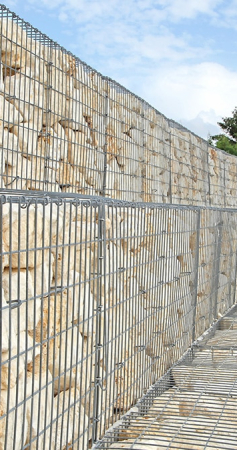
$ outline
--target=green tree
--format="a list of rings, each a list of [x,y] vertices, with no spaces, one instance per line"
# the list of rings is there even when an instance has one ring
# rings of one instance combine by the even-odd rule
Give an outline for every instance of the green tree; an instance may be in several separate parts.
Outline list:
[[[232,154],[237,155],[237,107],[235,107],[231,117],[226,117],[222,118],[223,122],[218,122],[218,125],[222,128],[225,133],[226,134],[221,134],[215,135],[210,137],[209,141],[210,145],[215,145],[216,147],[221,149],[227,152]]]

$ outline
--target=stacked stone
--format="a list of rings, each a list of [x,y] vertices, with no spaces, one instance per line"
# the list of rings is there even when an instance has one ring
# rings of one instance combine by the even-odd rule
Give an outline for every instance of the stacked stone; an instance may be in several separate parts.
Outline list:
[[[210,210],[202,211],[200,235],[197,234],[198,212],[186,210],[113,206],[105,207],[105,221],[100,223],[100,207],[69,202],[42,204],[32,197],[32,204],[5,203],[2,208],[1,227],[3,236],[2,249],[2,351],[0,448],[19,449],[28,444],[33,448],[63,449],[76,442],[81,449],[88,448],[95,420],[101,436],[117,413],[126,412],[143,394],[145,389],[162,375],[183,353],[191,343],[194,329],[197,338],[208,326],[211,318],[210,299],[214,302],[212,277],[218,272],[217,313],[222,314],[229,305],[228,295],[235,292],[236,217],[234,213],[223,215],[221,227],[223,241],[217,254],[219,215]],[[58,46],[31,39],[20,25],[10,20],[1,19],[0,122],[2,140],[0,161],[1,188],[103,195],[122,200],[205,205],[234,206],[235,157],[207,147],[207,143],[192,134],[170,126],[169,121],[144,102],[85,66]],[[195,311],[195,284],[197,280],[197,307]],[[99,409],[94,409],[95,399]],[[198,278],[195,271],[198,262]]]
[[[206,142],[189,132],[181,130],[174,124],[170,126],[169,121],[142,100],[88,68],[55,44],[49,46],[46,37],[44,42],[32,39],[21,26],[8,18],[0,22],[2,38],[1,45],[0,90],[0,123],[2,139],[1,152],[1,188],[71,192],[96,195],[101,194],[118,199],[167,203],[183,203],[220,205],[220,198],[223,206],[234,206],[235,158],[208,147]]]
[[[100,224],[101,206],[64,201],[59,203],[42,204],[32,197],[32,202],[25,205],[12,202],[2,205],[3,255],[2,267],[3,331],[1,392],[2,427],[0,446],[4,447],[4,441],[7,435],[7,448],[18,448],[31,442],[33,447],[60,448],[78,440],[82,448],[86,448],[92,435],[95,395],[99,395],[98,401],[97,422],[101,436],[115,415],[126,411],[142,396],[143,392],[173,364],[189,346],[192,340],[194,315],[193,305],[196,252],[200,252],[200,276],[210,279],[209,255],[215,253],[215,223],[218,216],[208,209],[201,218],[199,251],[196,230],[198,212],[168,208],[135,208],[116,205],[105,206],[105,220]],[[235,235],[236,219],[234,215],[224,217],[225,236],[221,250],[220,270],[234,282],[234,257],[228,258],[236,249]],[[201,323],[199,314],[205,314],[208,323],[211,290],[202,300],[201,309],[197,309],[197,324]],[[218,313],[229,305],[218,302]],[[204,283],[201,277],[198,288],[199,295]],[[233,240],[233,249],[228,247],[229,240]],[[102,246],[99,238],[101,232],[104,238]],[[96,378],[100,380],[99,389],[95,382]],[[198,335],[202,326],[196,325]],[[18,433],[13,432],[16,421]],[[211,224],[207,233],[207,221]],[[227,297],[227,291],[219,295]],[[98,326],[98,313],[101,317]]]
[[[91,247],[97,230],[96,219],[91,217],[93,225],[91,230],[87,214],[69,204],[61,206],[53,204],[46,205],[30,204],[24,209],[18,203],[3,204],[2,213],[3,249],[4,255],[2,270],[2,321],[3,327],[2,336],[1,407],[1,423],[0,448],[19,449],[23,446],[31,443],[31,448],[46,448],[59,449],[64,448],[71,442],[79,440],[79,447],[86,449],[91,436],[88,414],[94,414],[89,405],[93,401],[95,376],[94,335],[94,299],[91,292],[89,280],[90,276],[89,268]],[[13,430],[17,423],[17,431]],[[79,437],[85,432],[84,438]]]
[[[209,172],[208,163],[207,142],[187,131],[183,131],[176,128],[172,128],[171,141],[171,177],[172,203],[178,204],[209,205]]]
[[[101,174],[104,168],[104,141],[105,137],[104,116],[105,84],[100,76],[92,72],[86,73],[82,65],[76,66],[75,58],[67,54],[57,46],[49,46],[28,37],[26,31],[14,22],[8,19],[2,19],[0,24],[2,37],[1,46],[2,61],[1,66],[0,124],[2,131],[1,188],[58,191],[69,191],[93,194],[99,193],[102,185],[102,179]]]

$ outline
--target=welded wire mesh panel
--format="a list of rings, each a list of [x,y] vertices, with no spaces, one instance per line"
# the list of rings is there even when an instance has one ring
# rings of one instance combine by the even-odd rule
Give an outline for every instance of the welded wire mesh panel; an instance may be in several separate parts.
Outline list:
[[[106,148],[107,152],[106,189],[106,195],[110,197],[114,197],[118,199],[136,201],[143,200],[143,181],[144,159],[144,102],[137,98],[122,87],[111,81],[109,85],[108,110],[107,135],[107,144]]]
[[[236,276],[236,257],[237,253],[236,228],[237,224],[236,221],[237,219],[236,214],[232,214],[231,212],[221,212],[221,228],[221,242],[219,247],[220,251],[219,262],[219,276],[218,285],[217,304],[216,311],[219,318],[233,303],[233,298],[235,298]]]
[[[173,121],[169,120],[147,103],[114,81],[100,74],[52,40],[8,10],[4,5],[0,5],[0,46],[1,50],[0,67],[0,187],[9,189],[75,193],[104,196],[123,200],[183,204],[223,206],[235,207],[235,176],[236,158],[208,146],[208,143]]]
[[[195,326],[195,338],[197,338],[210,326],[213,321],[219,317],[232,305],[235,298],[236,280],[236,238],[235,234],[236,224],[236,214],[230,212],[212,209],[201,210],[200,221],[200,229],[198,238],[199,244],[197,282],[197,298]]]
[[[150,386],[155,394],[163,392],[172,384],[170,369],[204,330],[235,301],[236,281],[236,212],[232,210],[211,209],[128,202],[67,195],[2,195],[0,205],[1,257],[0,261],[1,303],[1,426],[0,443],[2,447],[16,450],[26,448],[90,448],[93,444],[98,445],[108,429],[145,395],[145,403],[140,403],[143,413],[150,405]],[[162,375],[160,385],[155,385]]]
[[[177,124],[171,122],[171,156],[172,160],[171,165],[171,177],[172,201],[173,203],[198,205],[209,204],[209,190],[210,176],[209,172],[207,146],[207,142],[184,129],[178,129]]]
[[[225,206],[228,207],[236,207],[236,184],[234,180],[236,180],[237,173],[237,167],[233,160],[233,159],[232,155],[226,154],[225,157],[225,169],[226,167],[225,174]]]
[[[103,187],[105,128],[104,118],[105,114],[106,83],[99,74],[95,72],[47,37],[13,14],[2,5],[0,9],[1,31],[0,37],[1,57],[0,80],[1,87],[0,104],[0,123],[2,132],[1,145],[1,186],[13,189],[24,189],[99,194]]]
[[[154,109],[147,107],[144,112],[144,184],[144,201],[163,203],[172,203],[171,190],[171,158],[170,135],[170,130],[168,120],[160,114],[156,113]]]
[[[210,204],[214,206],[218,206],[221,198],[223,206],[227,206],[226,197],[227,192],[226,187],[226,181],[231,177],[232,179],[232,173],[233,169],[229,163],[229,159],[227,153],[219,151],[215,149],[209,147],[209,158],[208,158],[210,170]],[[230,200],[231,195],[228,195],[229,199],[230,206],[235,203],[234,199]]]
[[[106,241],[104,274],[105,272],[104,311],[104,336],[103,355],[101,363],[101,377],[107,381],[106,390],[103,394],[105,409],[102,413],[102,417],[111,417],[110,423],[114,423],[142,397],[153,383],[163,375],[181,356],[192,343],[195,315],[195,285],[196,251],[198,251],[198,240],[193,252],[190,246],[193,234],[197,229],[199,213],[194,209],[185,208],[181,210],[141,204],[136,205],[114,202],[105,206]],[[99,428],[97,438],[103,436],[105,429]]]
[[[195,326],[195,333],[194,338],[199,337],[210,325],[215,318],[216,308],[216,298],[218,290],[219,276],[219,265],[220,251],[219,247],[221,236],[219,235],[221,224],[220,212],[215,210],[206,209],[201,211],[200,216],[200,229],[198,238],[199,242],[198,249],[197,290],[197,298]],[[196,239],[197,232],[195,232],[194,239]]]
[[[100,241],[98,233],[98,204],[86,202],[74,202],[63,199],[57,201],[31,197],[26,200],[20,197],[6,199],[2,195],[1,200],[1,325],[1,433],[0,440],[2,448],[15,449],[32,448],[51,449],[74,448],[87,449],[93,436],[94,428],[93,417],[97,416],[94,410],[97,393],[97,347],[99,294],[98,287],[101,283],[99,257],[95,260],[93,251]]]

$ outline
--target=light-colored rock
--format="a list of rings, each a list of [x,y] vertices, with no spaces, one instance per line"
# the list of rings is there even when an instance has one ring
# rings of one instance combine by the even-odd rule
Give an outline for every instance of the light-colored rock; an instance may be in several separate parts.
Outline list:
[[[26,55],[26,49],[27,35],[25,30],[19,25],[20,21],[16,23],[17,22],[11,21],[10,16],[1,20],[0,24],[1,34],[1,58],[4,65],[18,69],[25,65]]]
[[[6,77],[4,81],[5,91],[5,95],[9,96],[9,100],[15,107],[20,113],[23,117],[25,122],[33,122],[35,127],[40,130],[42,126],[42,119],[44,95],[44,89],[42,84],[32,78],[30,69],[25,69],[26,74],[16,73],[16,75]]]
[[[3,353],[9,352],[10,347],[11,348],[15,348],[17,347],[16,336],[16,330],[14,326],[13,328],[11,321],[10,322],[11,315],[11,311],[8,304],[5,299],[4,290],[5,289],[1,289],[2,291],[2,296],[1,300],[2,304],[2,342],[1,349]],[[3,369],[4,371],[4,366]]]
[[[52,127],[56,135],[55,136],[57,139],[57,143],[56,143],[58,150],[60,154],[60,159],[64,161],[67,161],[68,157],[68,147],[69,145],[67,137],[64,129],[60,124],[59,122],[56,122]]]
[[[27,372],[27,378],[26,393],[27,397],[26,406],[26,418],[28,425],[28,431],[26,440],[26,444],[30,444],[32,449],[43,448],[50,448],[50,426],[52,422],[53,412],[53,405],[54,397],[53,399],[52,377],[49,371],[45,371],[41,371]]]
[[[61,235],[57,236],[56,243],[57,248],[52,249],[55,258],[54,265],[54,277],[58,284],[66,286],[68,285],[68,280],[72,280],[70,271],[80,272],[82,281],[89,280],[90,278],[91,271],[97,269],[97,266],[92,266],[93,256],[91,253],[91,247],[94,241],[97,229],[97,227],[95,223],[90,224],[78,221],[79,222],[74,222],[72,226],[67,225]]]
[[[19,270],[15,269],[9,271],[9,269],[5,269],[2,275],[2,285],[6,302],[10,304],[14,304],[19,301],[22,302],[18,307],[12,310],[12,328],[15,329],[18,335],[21,331],[28,331],[33,329],[37,324],[40,317],[41,305],[41,298],[36,299],[34,293],[34,283],[31,274],[24,269]]]
[[[0,425],[0,450],[6,450],[19,449],[23,447],[26,441],[26,437],[28,432],[28,425],[25,419],[24,414],[24,395],[25,391],[24,386],[24,377],[18,377],[17,384],[18,385],[8,390],[0,390],[0,412],[1,416]]]
[[[47,66],[47,81],[45,85],[43,101],[43,126],[51,126],[55,123],[61,121],[64,117],[68,118],[71,116],[67,115],[66,98],[66,94],[68,82],[68,76],[62,69],[57,67],[57,60],[54,59],[51,65],[50,60]]]
[[[44,86],[47,82],[47,61],[43,59],[42,54],[42,50],[45,46],[40,42],[33,39],[27,38],[27,42],[26,61],[25,65],[21,66],[21,73],[26,74],[30,71],[32,78],[37,80]]]
[[[79,390],[72,389],[63,391],[54,398],[54,421],[52,435],[52,450],[60,450],[70,445],[77,445],[81,450],[85,450],[88,448],[89,434],[89,423],[88,416],[85,414],[84,409],[80,401],[80,394]]]
[[[27,180],[31,171],[31,162],[25,158],[21,156],[19,152],[10,154],[12,153],[9,150],[9,158],[6,162],[5,166],[5,170],[3,178],[5,185],[7,189],[20,189],[25,190],[27,186]]]
[[[36,129],[34,129],[34,123],[32,122],[30,123],[25,123],[14,126],[13,127],[11,131],[18,139],[18,143],[22,153],[27,158],[32,156],[33,155],[37,155],[38,151],[37,146],[37,142],[39,131]],[[18,150],[18,145],[17,147],[17,152]]]
[[[73,287],[69,289],[69,293],[70,297],[72,312],[72,318],[73,324],[78,326],[80,333],[84,336],[89,336],[95,333],[95,309],[96,305],[93,297],[90,291],[90,287],[89,283],[81,282],[81,276],[79,272],[73,271],[72,275],[73,283]]]
[[[28,206],[28,208],[21,208],[17,203],[12,203],[11,206],[6,205],[6,213],[3,219],[2,227],[3,233],[3,240],[6,251],[12,251],[11,262],[11,267],[16,270],[19,266],[21,269],[32,268],[37,265],[42,263],[42,249],[49,244],[49,237],[47,233],[44,233],[44,219],[41,210],[36,208],[32,205]]]
[[[90,142],[93,147],[99,147],[103,148],[105,144],[105,133],[104,129],[105,125],[105,121],[100,108],[99,113],[100,114],[91,113],[87,115],[84,115],[85,120],[89,128],[90,132],[90,138],[91,136]]]
[[[82,132],[76,132],[69,128],[65,128],[65,134],[67,138],[68,142],[68,157],[67,155],[68,162],[76,166],[76,167],[80,172],[85,173],[89,163],[90,166],[90,159],[89,155],[92,153],[92,149],[90,145],[90,138],[89,133],[86,137],[86,134]]]
[[[64,117],[60,118],[59,119],[61,124],[65,127],[72,128],[70,129],[75,130],[82,131],[85,124],[85,120],[83,116],[83,111],[82,107],[81,94],[79,89],[77,89],[73,88],[71,97],[67,98],[65,101],[65,112]]]
[[[27,184],[27,189],[32,190],[48,190],[45,181],[46,177],[45,162],[45,158],[41,158],[40,155],[38,156],[32,156],[31,159],[31,165],[28,171]],[[28,164],[29,166],[29,162],[28,160]]]
[[[1,127],[7,128],[11,128],[16,124],[23,122],[23,117],[16,107],[12,104],[6,99],[2,96],[0,96],[0,123]]]
[[[68,319],[65,327],[59,327],[58,335],[49,342],[49,363],[48,367],[52,375],[56,380],[54,384],[54,390],[55,394],[71,387],[74,387],[79,385],[81,377],[83,353],[82,355],[83,345],[83,340],[79,330],[78,326],[70,323]]]
[[[53,64],[57,69],[61,69],[64,73],[66,73],[70,76],[74,77],[76,73],[76,62],[75,57],[62,51],[62,49],[60,48],[54,48],[56,49],[51,49],[51,60]]]
[[[43,127],[41,132],[39,133],[37,149],[37,153],[41,158],[45,158],[45,165],[47,165],[47,168],[57,170],[59,166],[59,161],[64,158],[65,153],[63,148],[63,152],[61,155],[62,147],[62,143],[52,128],[47,133],[47,128]]]
[[[3,75],[3,68],[2,61],[0,61],[0,92],[3,93],[4,91]]]
[[[51,287],[53,283],[53,269],[54,257],[52,253],[50,255],[48,250],[42,252],[42,264],[37,265],[34,269],[30,269],[29,272],[31,274],[33,282],[35,295],[38,297],[46,296],[51,289]]]
[[[61,188],[68,187],[72,187],[72,189],[75,185],[75,180],[74,171],[72,165],[63,161],[59,161],[58,170],[57,168],[56,175],[56,181]]]
[[[7,390],[8,388],[12,388],[18,383],[19,377],[23,376],[26,365],[31,364],[33,359],[40,353],[40,349],[37,346],[34,350],[34,343],[32,338],[24,331],[19,332],[16,326],[16,321],[13,313],[12,323],[9,318],[9,308],[8,310],[8,315],[4,313],[4,318],[6,321],[5,326],[5,330],[9,338],[9,342],[11,342],[11,347],[10,345],[6,352],[2,352],[1,359],[2,357],[1,376],[1,390]],[[11,313],[12,316],[12,310]]]

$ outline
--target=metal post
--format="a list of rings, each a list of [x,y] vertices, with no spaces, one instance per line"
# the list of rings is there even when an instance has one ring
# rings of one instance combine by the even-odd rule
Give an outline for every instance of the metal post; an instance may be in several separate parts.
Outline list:
[[[170,128],[169,139],[170,143],[169,141],[170,159],[169,157],[170,161],[170,169],[169,186],[170,202],[171,205],[172,203],[172,147],[171,130],[171,126]]]
[[[225,207],[227,206],[226,203],[226,160],[224,160],[224,175],[223,180],[224,184],[223,182],[224,186],[224,205],[221,205]]]
[[[105,240],[105,206],[104,202],[99,204],[98,209],[99,218],[98,225],[98,245],[97,268],[97,285],[96,314],[95,347],[96,351],[95,356],[95,373],[94,386],[95,392],[94,396],[93,413],[93,432],[92,437],[93,443],[97,441],[99,437],[99,432],[98,428],[99,416],[100,391],[102,388],[100,375],[101,371],[100,362],[103,350],[103,345],[102,341],[103,337],[102,330],[102,315],[103,311],[102,296],[102,282],[104,274],[104,264],[105,250],[104,246]]]
[[[207,161],[206,160],[207,164],[207,177],[208,189],[208,193],[209,205],[211,205],[211,188],[210,179],[209,162],[209,145],[207,141],[207,159],[206,157]]]
[[[237,280],[237,251],[233,254],[235,254],[235,274],[234,287],[233,300],[232,304],[234,305],[236,302],[236,296]]]
[[[44,164],[44,189],[49,190],[52,190],[52,184],[49,189],[49,184],[48,186],[49,178],[49,161],[48,159],[50,143],[49,142],[51,134],[50,132],[50,128],[48,124],[50,123],[51,108],[52,86],[52,70],[53,62],[51,61],[52,62],[48,62],[46,72],[47,70],[46,93],[46,109],[45,114],[46,118],[45,123],[46,123],[45,132],[45,138],[46,152],[44,156],[40,155],[39,161],[36,163],[40,165]],[[49,53],[52,55],[52,52]],[[42,135],[43,137],[43,133],[42,131]]]
[[[3,272],[2,268],[2,264],[3,260],[2,255],[3,248],[2,243],[3,236],[2,229],[2,225],[3,215],[2,206],[4,201],[4,197],[2,196],[1,195],[0,204],[0,253],[1,257],[0,258],[0,322],[1,326],[0,337],[0,367],[2,367],[2,306],[3,308],[2,301],[2,272]],[[1,370],[0,373],[0,385],[1,387],[2,378],[1,380],[2,372]]]
[[[218,213],[218,220],[216,224],[216,237],[215,241],[214,260],[213,268],[212,285],[210,304],[209,311],[209,324],[211,325],[213,321],[217,318],[217,310],[218,288],[219,280],[220,258],[221,250],[222,234],[223,222],[222,217],[222,213],[220,210]]]
[[[106,86],[105,103],[104,125],[105,128],[104,133],[105,131],[105,136],[104,155],[104,166],[103,179],[103,183],[102,188],[100,193],[104,198],[106,194],[107,171],[107,154],[108,138],[108,134],[107,130],[108,122],[109,102],[108,93],[108,78],[105,78],[104,81],[106,82]]]
[[[197,302],[198,284],[199,260],[199,256],[200,236],[200,221],[201,211],[199,208],[197,211],[197,216],[196,247],[194,265],[194,284],[192,292],[192,308],[193,312],[192,333],[192,342],[194,342],[196,337],[195,330],[196,332],[196,322]]]

